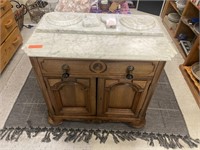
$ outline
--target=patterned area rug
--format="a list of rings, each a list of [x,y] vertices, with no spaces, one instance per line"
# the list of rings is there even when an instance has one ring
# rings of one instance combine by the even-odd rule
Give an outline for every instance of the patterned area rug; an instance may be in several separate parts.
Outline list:
[[[94,138],[104,144],[109,136],[112,136],[115,143],[126,140],[131,141],[135,140],[139,138],[148,142],[149,142],[149,145],[153,146],[156,139],[162,147],[169,148],[181,148],[183,147],[181,143],[185,142],[190,148],[198,146],[199,140],[197,139],[195,140],[190,137],[182,114],[180,110],[174,94],[167,77],[164,71],[162,73],[155,92],[149,106],[146,117],[146,124],[144,128],[140,129],[135,129],[128,126],[128,124],[120,123],[93,123],[65,121],[62,125],[55,127],[50,126],[47,121],[47,108],[40,90],[37,83],[36,78],[33,71],[31,71],[18,97],[2,130],[0,130],[0,140],[4,139],[8,141],[17,141],[24,132],[30,138],[37,136],[41,132],[46,132],[45,137],[40,141],[45,142],[49,142],[52,140],[59,140],[63,136],[65,136],[65,142],[75,142],[84,141],[89,143],[90,139]]]

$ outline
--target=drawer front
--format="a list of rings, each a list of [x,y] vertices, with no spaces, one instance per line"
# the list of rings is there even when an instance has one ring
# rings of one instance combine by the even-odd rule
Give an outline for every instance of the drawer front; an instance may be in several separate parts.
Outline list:
[[[152,62],[132,61],[108,61],[104,60],[100,61],[90,60],[70,60],[60,59],[42,58],[38,58],[41,70],[44,75],[51,76],[51,75],[55,76],[63,74],[63,72],[68,72],[69,74],[82,75],[106,76],[117,76],[125,76],[129,73],[133,74],[134,76],[143,77],[153,76],[156,69],[158,63],[156,62]],[[134,71],[128,72],[128,66],[132,66]]]
[[[16,28],[9,36],[1,46],[0,49],[0,72],[4,69],[7,64],[12,57],[15,52],[16,52],[17,48],[21,45],[22,41],[22,37],[18,28]]]
[[[1,36],[1,40],[0,43],[1,41],[1,45],[4,41],[13,30],[17,25],[15,20],[14,17],[12,10],[10,10],[1,18],[0,23],[1,34],[0,32]]]
[[[10,0],[0,0],[0,17],[2,17],[10,8],[11,10],[11,5],[9,1]]]
[[[107,67],[108,65],[107,72],[107,73],[112,75],[116,74],[120,74],[124,75],[130,73],[136,76],[153,76],[156,69],[158,63],[156,62],[152,62],[136,61],[125,61],[117,62],[110,61],[106,62]],[[131,68],[129,67],[133,67],[133,71],[128,71],[128,68]]]

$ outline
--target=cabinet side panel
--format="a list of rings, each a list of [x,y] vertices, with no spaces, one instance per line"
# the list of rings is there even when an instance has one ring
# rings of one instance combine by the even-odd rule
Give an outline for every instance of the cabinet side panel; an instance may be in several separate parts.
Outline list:
[[[155,90],[157,83],[164,68],[166,62],[162,61],[164,62],[159,62],[154,76],[152,81],[149,87],[149,89],[147,93],[146,99],[144,103],[140,112],[140,117],[145,117],[147,108],[148,108],[148,106]]]
[[[37,62],[37,58],[33,57],[30,57],[30,60],[33,67],[34,71],[35,72],[38,83],[41,90],[46,103],[48,108],[49,113],[52,115],[54,114],[54,109],[53,111],[52,105],[50,101],[50,99],[48,93],[46,89],[47,89],[44,81],[43,78],[39,65],[38,60]]]

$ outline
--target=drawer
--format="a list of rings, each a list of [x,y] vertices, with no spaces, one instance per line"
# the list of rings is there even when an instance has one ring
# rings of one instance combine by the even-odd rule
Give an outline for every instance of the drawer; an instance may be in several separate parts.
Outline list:
[[[5,41],[0,47],[0,72],[4,69],[7,64],[14,54],[19,46],[22,44],[22,38],[20,32],[18,28],[16,28],[9,36]]]
[[[10,9],[11,9],[12,6],[11,5],[9,1],[10,0],[0,0],[0,17],[1,17]]]
[[[16,20],[15,22],[14,16],[12,10],[10,10],[1,18],[0,23],[1,34],[0,32],[1,36],[1,40],[0,43],[1,41],[1,45],[4,41],[13,30],[17,25]]]
[[[158,62],[153,62],[137,61],[107,61],[106,63],[105,61],[107,68],[107,73],[111,75],[117,74],[121,74],[124,75],[128,73],[128,70],[129,66],[133,67],[132,75],[133,74],[137,76],[153,76],[156,70]]]
[[[65,65],[69,66],[69,68],[68,72],[71,74],[93,74],[90,69],[90,64],[93,62],[89,60],[82,61],[76,60],[68,60],[62,59],[42,58],[38,58],[38,60],[42,73],[48,75],[48,76],[55,75],[59,75],[59,77],[65,71],[61,68]]]
[[[62,68],[62,66],[67,65],[69,69],[66,71],[70,74],[74,74],[79,75],[79,74],[84,75],[106,76],[117,76],[115,75],[123,76],[127,74],[128,70],[127,71],[128,66],[133,66],[134,70],[132,72],[134,75],[139,76],[153,76],[157,66],[158,62],[152,62],[132,61],[110,61],[104,60],[100,61],[90,60],[68,60],[62,59],[42,58],[38,58],[38,60],[42,73],[48,76],[51,75],[60,75],[64,72]]]

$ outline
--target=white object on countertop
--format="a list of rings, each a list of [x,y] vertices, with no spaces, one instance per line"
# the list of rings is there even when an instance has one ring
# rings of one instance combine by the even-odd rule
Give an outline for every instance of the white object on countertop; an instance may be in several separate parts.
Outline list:
[[[116,18],[110,18],[106,20],[106,27],[109,28],[116,28],[117,22],[116,23]]]
[[[105,23],[106,23],[106,20],[114,16],[110,15],[104,15],[102,16],[101,17],[101,21]]]

